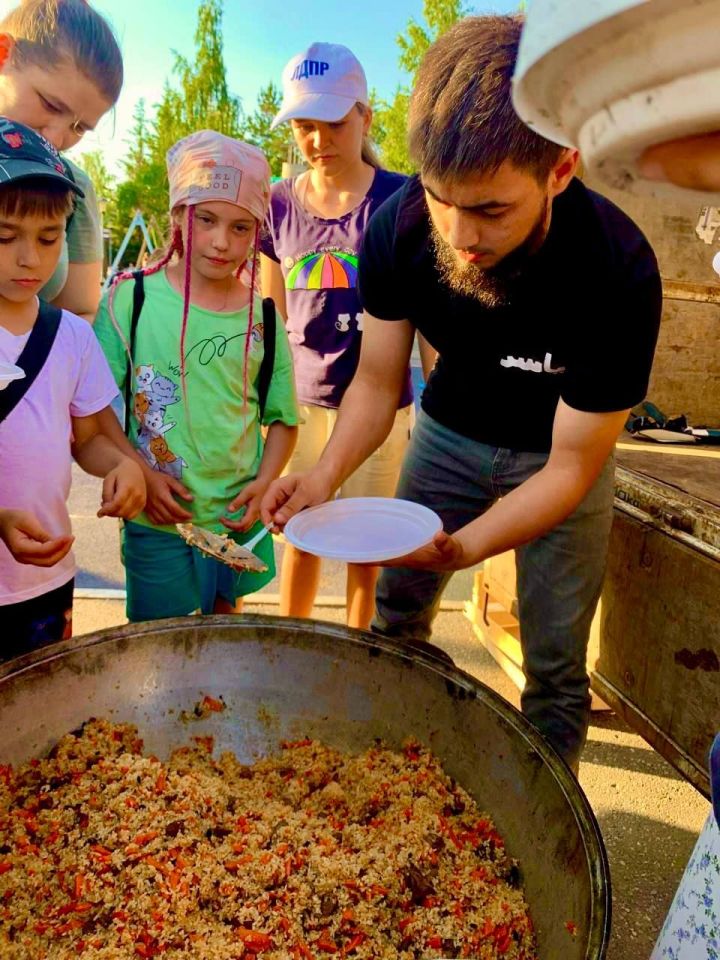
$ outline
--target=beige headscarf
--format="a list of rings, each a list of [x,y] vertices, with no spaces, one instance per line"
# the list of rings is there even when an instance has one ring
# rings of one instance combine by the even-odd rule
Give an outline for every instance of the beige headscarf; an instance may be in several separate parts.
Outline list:
[[[211,130],[203,130],[190,135],[176,143],[167,153],[167,164],[171,210],[181,204],[197,204],[206,201],[224,201],[235,204],[247,210],[262,223],[268,210],[270,195],[270,169],[262,151],[256,147]]]

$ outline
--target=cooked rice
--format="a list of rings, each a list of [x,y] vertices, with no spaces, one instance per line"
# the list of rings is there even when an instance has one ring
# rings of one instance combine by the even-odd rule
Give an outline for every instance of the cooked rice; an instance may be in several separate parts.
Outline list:
[[[147,957],[285,960],[309,960],[334,955],[362,960],[469,957],[479,960],[537,960],[532,927],[519,883],[519,868],[508,856],[491,820],[480,812],[470,796],[444,774],[436,758],[416,743],[407,743],[402,754],[378,745],[358,756],[346,755],[310,740],[282,744],[278,754],[246,767],[229,752],[214,760],[210,738],[197,738],[194,746],[177,749],[166,764],[143,754],[135,727],[93,719],[75,734],[65,735],[46,759],[34,759],[16,771],[0,766],[0,955],[8,960],[136,960]]]

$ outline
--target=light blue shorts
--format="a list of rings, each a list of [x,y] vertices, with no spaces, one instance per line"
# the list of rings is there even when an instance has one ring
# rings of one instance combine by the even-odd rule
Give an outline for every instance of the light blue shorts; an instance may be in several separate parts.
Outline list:
[[[239,572],[191,547],[178,535],[141,524],[126,522],[123,526],[123,560],[126,571],[126,614],[129,620],[135,622],[188,615],[198,610],[205,614],[212,613],[217,598],[234,605],[238,598],[259,590],[275,576],[274,545],[270,536],[264,538],[253,550],[269,567],[266,573]],[[230,535],[239,543],[245,542],[263,527],[259,522],[248,532]]]

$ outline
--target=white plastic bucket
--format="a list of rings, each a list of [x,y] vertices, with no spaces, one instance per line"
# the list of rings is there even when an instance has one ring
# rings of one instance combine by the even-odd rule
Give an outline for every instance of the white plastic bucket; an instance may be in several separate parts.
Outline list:
[[[514,99],[516,110],[526,123],[550,140],[580,148],[589,171],[614,187],[657,193],[672,192],[673,188],[645,181],[639,174],[635,163],[646,146],[666,140],[720,129],[720,0],[576,0],[531,0],[514,79]],[[708,194],[699,195],[707,202]]]

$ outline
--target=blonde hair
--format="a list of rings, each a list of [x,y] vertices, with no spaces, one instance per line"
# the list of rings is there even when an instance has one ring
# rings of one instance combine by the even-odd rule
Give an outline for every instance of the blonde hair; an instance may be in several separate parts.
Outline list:
[[[115,104],[121,92],[124,77],[122,55],[114,35],[107,21],[84,0],[23,0],[21,4],[4,17],[0,24],[0,31],[9,34],[15,40],[10,57],[10,64],[20,68],[29,63],[44,68],[53,68],[69,58],[111,104]]]
[[[369,132],[363,135],[361,154],[362,161],[377,169],[382,169],[382,164],[378,156],[370,134]],[[365,118],[371,111],[368,106],[358,101],[355,106],[359,113]]]

